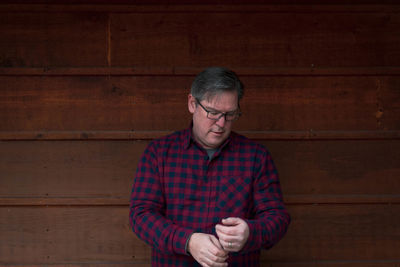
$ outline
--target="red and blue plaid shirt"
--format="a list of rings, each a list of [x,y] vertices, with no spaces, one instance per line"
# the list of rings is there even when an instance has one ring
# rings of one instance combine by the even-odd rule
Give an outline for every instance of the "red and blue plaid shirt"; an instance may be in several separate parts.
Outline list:
[[[250,234],[245,247],[239,253],[231,253],[228,260],[229,266],[259,266],[260,248],[270,248],[283,237],[290,222],[290,217],[284,206],[277,172],[270,155],[264,147],[242,136],[232,132],[230,136],[216,152],[210,161],[206,150],[193,140],[191,127],[151,142],[146,149],[138,165],[130,203],[130,221],[133,231],[143,240],[152,246],[152,266],[199,266],[196,262],[186,251],[185,247],[188,239],[192,233],[197,232],[212,234],[216,236],[215,227],[225,217],[240,217],[248,223]]]

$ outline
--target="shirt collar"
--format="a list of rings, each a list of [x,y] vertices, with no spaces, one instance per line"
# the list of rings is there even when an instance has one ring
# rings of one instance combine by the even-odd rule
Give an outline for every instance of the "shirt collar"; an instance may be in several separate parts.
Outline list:
[[[193,123],[192,121],[189,127],[190,128],[185,129],[183,135],[183,145],[184,149],[188,149],[191,143],[192,137],[192,127]]]
[[[192,128],[193,130],[193,121],[191,121],[190,126],[184,131],[183,140],[183,145],[184,149],[188,149],[190,145],[194,142],[195,142],[193,135]],[[231,132],[231,133],[221,146],[218,148],[217,149],[217,153],[219,151],[230,143],[232,138],[233,132]]]

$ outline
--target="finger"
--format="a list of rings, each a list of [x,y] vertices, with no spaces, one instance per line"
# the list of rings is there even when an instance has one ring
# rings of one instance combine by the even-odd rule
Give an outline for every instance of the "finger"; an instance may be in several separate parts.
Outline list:
[[[225,262],[228,256],[228,254],[220,243],[218,239],[214,236],[210,236],[210,238],[212,245],[209,249],[209,251],[212,255],[213,256],[212,259],[217,262]]]
[[[209,267],[224,267],[229,265],[225,262],[217,262],[213,261],[210,259],[206,258],[201,264],[202,266]]]
[[[216,263],[225,263],[228,258],[228,256],[220,257],[219,257],[211,254],[207,257],[211,265],[214,265]]]
[[[229,235],[224,232],[222,232],[224,231],[220,229],[216,229],[216,232],[218,237],[221,242],[221,240],[225,241],[229,241],[227,240],[230,239],[232,236]]]
[[[233,236],[237,235],[237,228],[234,226],[227,226],[219,224],[217,224],[216,227],[216,232],[219,234],[223,234],[227,236]]]
[[[237,225],[241,223],[241,219],[236,217],[230,217],[222,219],[222,223],[227,226],[232,226]]]
[[[227,252],[226,252],[223,250],[221,250],[225,256],[221,257],[216,255],[209,250],[207,254],[204,255],[205,259],[204,260],[205,263],[211,266],[226,266],[222,264],[225,263],[228,257],[227,256]]]
[[[223,241],[221,242],[225,250],[229,252],[233,252],[236,251],[236,244],[235,242],[227,241]]]

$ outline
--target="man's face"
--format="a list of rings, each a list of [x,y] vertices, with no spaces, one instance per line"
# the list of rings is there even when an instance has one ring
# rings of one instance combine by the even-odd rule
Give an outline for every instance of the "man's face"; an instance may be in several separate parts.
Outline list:
[[[193,134],[196,141],[206,149],[214,149],[219,147],[228,137],[231,131],[233,121],[225,121],[225,116],[223,116],[217,120],[212,120],[207,117],[207,112],[197,103],[195,98],[190,93],[188,99],[188,106],[189,110],[193,115]],[[238,97],[237,92],[223,92],[209,98],[206,97],[200,102],[207,111],[217,112],[232,112],[238,110]]]

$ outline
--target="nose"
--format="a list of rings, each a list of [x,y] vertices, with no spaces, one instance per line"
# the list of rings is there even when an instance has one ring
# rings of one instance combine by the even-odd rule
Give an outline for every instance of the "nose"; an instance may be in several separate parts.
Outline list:
[[[221,128],[223,128],[226,122],[226,117],[225,119],[226,114],[222,114],[218,120],[217,119],[216,124]]]

